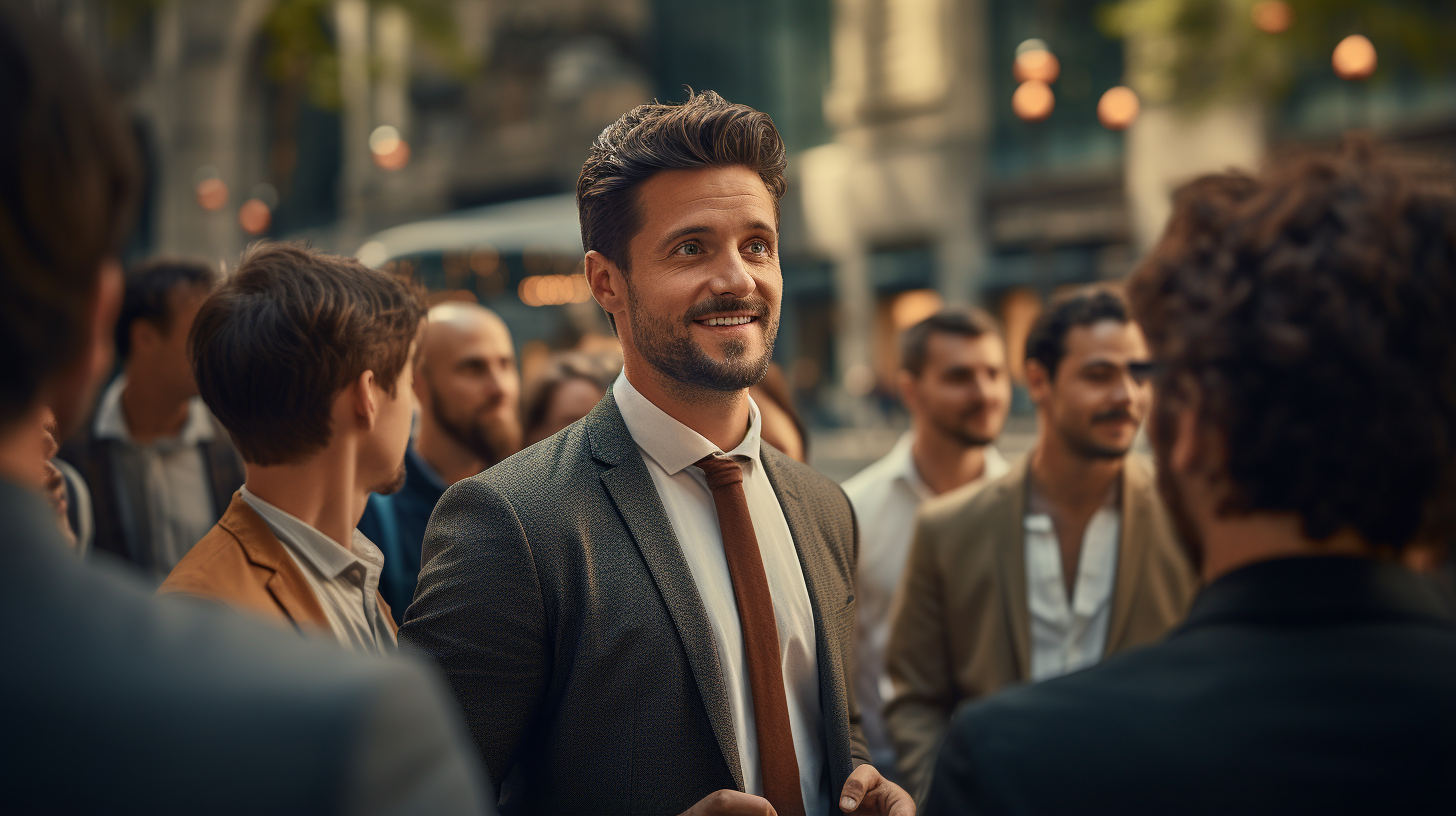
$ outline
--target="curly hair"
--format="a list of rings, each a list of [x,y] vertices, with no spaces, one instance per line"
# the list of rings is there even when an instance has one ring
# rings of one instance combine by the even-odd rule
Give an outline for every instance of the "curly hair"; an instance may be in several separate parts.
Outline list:
[[[1350,528],[1370,544],[1398,551],[1411,543],[1443,540],[1456,522],[1456,196],[1423,188],[1423,180],[1381,159],[1367,140],[1351,140],[1336,153],[1307,153],[1285,158],[1259,178],[1233,174],[1200,178],[1176,193],[1173,217],[1159,245],[1132,276],[1129,299],[1157,360],[1160,420],[1197,386],[1201,423],[1221,434],[1225,447],[1222,477],[1228,488],[1220,513],[1284,512],[1298,514],[1308,537],[1319,542]],[[1170,434],[1172,421],[1154,423]]]

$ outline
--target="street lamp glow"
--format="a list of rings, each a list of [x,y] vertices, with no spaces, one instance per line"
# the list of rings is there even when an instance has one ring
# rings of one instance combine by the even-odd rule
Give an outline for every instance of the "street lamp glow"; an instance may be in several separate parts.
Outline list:
[[[1013,110],[1018,117],[1026,121],[1033,122],[1044,120],[1050,116],[1055,106],[1055,96],[1046,82],[1033,79],[1022,83],[1014,93],[1012,99]]]
[[[271,222],[271,209],[266,202],[258,198],[251,198],[240,207],[238,217],[239,223],[243,230],[252,235],[258,235],[264,233],[268,228]]]
[[[1292,7],[1283,0],[1261,0],[1253,6],[1251,13],[1253,24],[1261,31],[1268,34],[1279,34],[1288,30],[1293,23],[1294,15]]]
[[[1332,57],[1332,63],[1335,73],[1341,78],[1347,80],[1363,80],[1368,78],[1374,73],[1378,62],[1375,48],[1369,39],[1362,35],[1356,34],[1345,37],[1335,48]]]
[[[1140,102],[1136,92],[1125,86],[1115,86],[1104,93],[1098,102],[1097,113],[1100,123],[1109,129],[1119,131],[1125,129],[1135,122],[1140,112]]]
[[[1025,51],[1017,54],[1013,67],[1013,75],[1017,82],[1025,82],[1031,80],[1036,80],[1049,84],[1055,81],[1059,77],[1060,69],[1059,59],[1048,50],[1040,49]]]

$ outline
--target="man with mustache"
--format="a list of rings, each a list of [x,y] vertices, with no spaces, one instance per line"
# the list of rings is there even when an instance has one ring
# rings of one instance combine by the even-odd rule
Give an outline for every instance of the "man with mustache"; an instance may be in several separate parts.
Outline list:
[[[1148,347],[1121,298],[1109,291],[1084,291],[1052,305],[1035,323],[1027,339],[1025,368],[1028,388],[1037,409],[1038,437],[1035,449],[1006,475],[973,495],[953,495],[928,503],[922,511],[893,613],[886,665],[896,694],[886,709],[886,719],[900,759],[899,769],[918,796],[926,790],[935,751],[957,706],[1013,683],[1045,680],[1092,665],[1107,655],[1158,638],[1183,617],[1197,583],[1177,541],[1171,520],[1156,493],[1152,469],[1146,458],[1128,453],[1150,404]]]
[[[785,188],[785,146],[767,115],[707,91],[679,105],[640,105],[601,133],[581,171],[577,195],[588,284],[621,339],[625,369],[593,412],[554,436],[446,490],[427,530],[419,586],[402,631],[403,641],[437,659],[450,680],[505,812],[564,814],[914,814],[909,796],[869,766],[850,686],[856,532],[849,503],[836,484],[760,441],[762,418],[747,391],[768,369],[778,324],[782,281],[778,257],[779,200]]]
[[[898,387],[913,424],[890,453],[843,484],[854,506],[862,538],[856,582],[859,608],[856,641],[856,690],[872,758],[878,766],[892,767],[896,756],[882,717],[882,704],[893,696],[884,663],[893,595],[903,572],[917,510],[925,500],[952,492],[964,496],[1006,473],[1010,466],[993,445],[1005,425],[1012,393],[1004,342],[992,317],[979,309],[957,308],[936,313],[904,331]]]
[[[246,480],[217,524],[180,561],[158,591],[207,597],[368,654],[396,649],[396,625],[378,591],[384,558],[377,546],[356,529],[371,491],[386,494],[399,490],[405,482],[404,456],[410,430],[413,360],[426,311],[420,294],[401,280],[348,259],[292,244],[261,243],[246,251],[233,275],[201,305],[190,338],[190,355],[201,398],[230,434],[245,463]]]
[[[403,488],[392,494],[373,494],[357,529],[380,547],[385,559],[379,590],[399,624],[414,594],[421,561],[421,548],[430,515],[448,485],[481,472],[521,449],[520,376],[510,331],[495,312],[473,303],[449,302],[431,307],[414,376],[414,392],[420,406],[416,435],[405,456],[406,478]]]

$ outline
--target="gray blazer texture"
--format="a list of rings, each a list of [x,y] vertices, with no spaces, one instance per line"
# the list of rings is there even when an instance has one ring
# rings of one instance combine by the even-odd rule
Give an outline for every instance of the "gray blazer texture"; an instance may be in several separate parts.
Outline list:
[[[640,451],[609,392],[589,415],[556,435],[447,490],[435,510],[425,537],[419,586],[401,631],[401,640],[435,658],[452,684],[487,769],[497,785],[503,813],[600,814],[678,814],[714,790],[744,788],[725,683],[706,610]],[[869,761],[850,687],[857,529],[848,501],[835,483],[765,444],[760,458],[787,517],[814,610],[827,771],[835,797],[853,767]]]
[[[0,619],[8,621],[0,683],[0,729],[6,744],[0,770],[0,813],[215,814],[475,814],[492,812],[478,767],[442,683],[426,664],[351,654],[330,643],[312,642],[201,600],[153,597],[153,588],[120,568],[82,563],[68,552],[52,512],[41,496],[0,479]]]

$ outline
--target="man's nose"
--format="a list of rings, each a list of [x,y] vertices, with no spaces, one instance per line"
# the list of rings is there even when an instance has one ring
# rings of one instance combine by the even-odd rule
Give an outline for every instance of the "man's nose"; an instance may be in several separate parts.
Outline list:
[[[747,263],[735,249],[720,255],[721,260],[713,266],[713,276],[709,284],[713,295],[744,298],[756,291],[756,282],[750,273]]]

